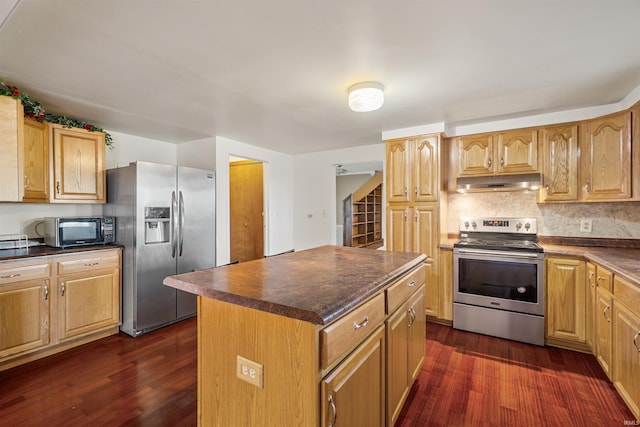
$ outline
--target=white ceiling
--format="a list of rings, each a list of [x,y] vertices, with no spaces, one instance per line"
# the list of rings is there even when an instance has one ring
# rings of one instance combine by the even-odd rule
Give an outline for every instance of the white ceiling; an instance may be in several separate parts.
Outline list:
[[[177,143],[213,136],[221,136],[291,154],[378,143],[383,131],[441,122],[456,125],[617,103],[640,85],[640,0],[414,0],[107,0],[21,0],[0,29],[0,76],[42,102],[49,111],[93,122],[109,130]],[[384,83],[386,104],[376,112],[358,114],[347,109],[347,87],[365,80]]]

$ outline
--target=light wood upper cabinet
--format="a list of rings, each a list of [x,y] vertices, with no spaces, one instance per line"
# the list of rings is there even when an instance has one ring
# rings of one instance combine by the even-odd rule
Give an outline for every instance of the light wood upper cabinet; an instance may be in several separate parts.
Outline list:
[[[440,176],[440,134],[413,137],[408,139],[387,140],[387,201],[392,203],[399,202],[433,202],[438,200]]]
[[[90,132],[83,129],[72,128],[70,129],[54,124],[50,125],[53,147],[53,162],[52,197],[51,202],[72,203],[105,203],[105,135],[101,132]]]
[[[48,202],[50,189],[49,180],[49,135],[48,123],[44,122],[42,123],[32,119],[24,119],[24,156],[23,160],[24,170],[24,202]]]
[[[475,176],[501,174],[512,174],[534,172],[538,170],[538,138],[536,129],[521,129],[492,134],[484,134],[461,137],[457,139],[458,171],[458,176]]]
[[[491,134],[485,134],[481,135],[475,135],[457,138],[457,153],[459,161],[458,170],[458,176],[465,176],[488,175],[493,174],[494,168],[493,157],[495,136]]]
[[[0,96],[0,201],[5,202],[18,202],[22,200],[24,194],[23,173],[23,125],[24,117],[23,108],[21,101],[7,96]]]
[[[562,125],[543,128],[540,132],[541,136],[543,175],[543,187],[540,191],[541,201],[545,202],[552,201],[573,201],[578,200],[578,125]]]
[[[632,198],[631,185],[631,166],[632,162],[631,151],[631,111],[620,113],[597,119],[584,122],[582,127],[580,147],[581,163],[581,183],[584,201],[610,200],[623,200]]]
[[[560,257],[548,257],[546,261],[547,323],[547,339],[562,346],[578,343],[585,344],[585,262],[579,259]]]

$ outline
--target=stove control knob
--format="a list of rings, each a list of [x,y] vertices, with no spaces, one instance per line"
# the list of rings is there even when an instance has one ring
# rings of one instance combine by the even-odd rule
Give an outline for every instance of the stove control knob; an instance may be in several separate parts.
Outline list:
[[[474,230],[475,228],[476,230],[477,225],[475,221],[474,220],[471,224]]]
[[[526,222],[528,223],[525,223],[525,228],[528,232],[531,227],[530,223]]]
[[[516,227],[516,230],[519,231],[522,227],[522,223],[518,222],[515,227]]]
[[[465,229],[468,229],[470,225],[468,221],[465,221],[464,224]]]

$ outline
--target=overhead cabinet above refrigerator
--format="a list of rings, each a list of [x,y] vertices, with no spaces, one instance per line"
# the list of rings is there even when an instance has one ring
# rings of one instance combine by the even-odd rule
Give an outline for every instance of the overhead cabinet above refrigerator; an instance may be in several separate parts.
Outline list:
[[[107,202],[104,213],[116,217],[116,233],[117,243],[124,245],[123,262],[123,322],[120,330],[134,337],[146,332],[195,315],[196,311],[196,296],[164,285],[162,280],[167,276],[215,267],[215,180],[213,171],[144,162],[133,162],[129,166],[107,170]]]

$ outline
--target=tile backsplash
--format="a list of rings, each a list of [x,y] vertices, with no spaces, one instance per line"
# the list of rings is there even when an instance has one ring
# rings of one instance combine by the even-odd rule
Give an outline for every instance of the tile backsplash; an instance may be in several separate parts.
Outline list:
[[[542,236],[552,236],[594,238],[640,239],[640,202],[572,203],[537,204],[537,192],[490,192],[488,193],[468,193],[464,194],[452,193],[448,194],[448,233],[458,233],[459,218],[464,216],[485,217],[532,217],[538,220],[538,234]],[[592,233],[587,233],[580,231],[580,219],[592,219]]]

